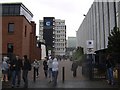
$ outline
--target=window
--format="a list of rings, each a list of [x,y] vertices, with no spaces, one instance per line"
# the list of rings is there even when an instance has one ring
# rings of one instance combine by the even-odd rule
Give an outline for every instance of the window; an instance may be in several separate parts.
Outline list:
[[[9,23],[8,26],[8,31],[9,33],[13,33],[14,31],[14,23]]]
[[[25,26],[24,38],[25,36],[26,38],[27,32],[27,26]]]
[[[13,53],[13,44],[12,43],[8,43],[7,46],[7,52],[9,53]]]

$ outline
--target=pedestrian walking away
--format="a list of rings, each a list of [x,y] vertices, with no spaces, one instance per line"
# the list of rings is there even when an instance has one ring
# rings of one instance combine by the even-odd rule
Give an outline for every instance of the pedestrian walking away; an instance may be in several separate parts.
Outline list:
[[[48,68],[48,72],[50,80],[49,82],[53,81],[52,80],[52,65],[53,61],[52,58],[49,58],[48,62],[47,60]]]
[[[77,61],[73,61],[71,68],[71,70],[73,73],[73,77],[76,77],[77,73],[77,70],[78,66]]]
[[[58,72],[59,64],[56,57],[55,59],[54,57],[52,65],[52,72],[53,82],[53,86],[56,86],[57,84]]]
[[[47,60],[48,60],[46,56],[45,59],[43,62],[43,67],[45,76],[47,79],[48,71],[48,67]]]
[[[23,60],[23,62],[22,65],[23,63],[22,68],[23,71],[22,75],[24,83],[24,88],[28,88],[28,73],[31,69],[31,64],[27,57],[27,55],[24,55]]]
[[[110,54],[108,54],[106,59],[106,63],[107,73],[108,84],[114,85],[114,79],[113,74],[113,70],[115,66],[115,63],[114,63],[112,58]]]
[[[33,67],[35,72],[36,77],[40,76],[39,75],[39,68],[40,64],[38,60],[36,58],[33,63]]]

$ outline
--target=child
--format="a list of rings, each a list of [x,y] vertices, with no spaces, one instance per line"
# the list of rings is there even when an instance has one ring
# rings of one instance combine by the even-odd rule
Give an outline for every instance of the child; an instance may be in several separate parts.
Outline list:
[[[1,81],[5,80],[7,83],[8,79],[8,74],[7,76],[8,70],[8,66],[7,59],[9,58],[5,57],[3,59],[2,65],[1,69],[2,67],[2,77]]]

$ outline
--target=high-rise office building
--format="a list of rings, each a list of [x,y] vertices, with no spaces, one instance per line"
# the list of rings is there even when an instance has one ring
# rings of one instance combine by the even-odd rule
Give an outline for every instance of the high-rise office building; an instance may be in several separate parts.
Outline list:
[[[48,53],[49,55],[49,50],[51,50],[52,54],[56,56],[61,56],[65,55],[66,49],[66,29],[65,20],[56,19],[53,17],[44,17],[43,20],[39,20],[39,38],[41,42],[44,42],[47,48]]]

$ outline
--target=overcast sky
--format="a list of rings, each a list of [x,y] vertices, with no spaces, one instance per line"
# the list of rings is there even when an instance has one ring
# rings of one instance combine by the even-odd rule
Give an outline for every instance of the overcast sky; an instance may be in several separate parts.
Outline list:
[[[43,17],[55,17],[55,19],[58,19],[65,20],[65,22],[67,29],[66,27],[67,33],[67,37],[70,36],[76,36],[76,32],[78,29],[80,25],[85,17],[84,18],[83,14],[87,14],[88,11],[92,4],[94,0],[0,0],[1,3],[6,2],[21,2],[33,13],[34,17],[33,16],[33,21],[35,21],[37,26],[36,25],[37,33],[38,36],[39,32],[39,20],[43,20]]]

